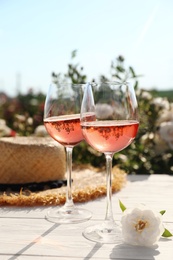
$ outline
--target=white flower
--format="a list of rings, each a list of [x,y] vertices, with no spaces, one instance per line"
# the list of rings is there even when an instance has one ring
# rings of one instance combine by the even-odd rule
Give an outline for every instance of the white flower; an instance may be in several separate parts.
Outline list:
[[[121,218],[122,230],[122,234],[124,242],[125,242],[132,245],[149,246],[149,247],[155,244],[159,239],[162,235],[164,231],[164,227],[162,221],[161,214],[153,211],[144,206],[142,206],[132,209],[126,209],[123,213],[122,220]]]
[[[16,114],[15,116],[17,120],[21,122],[25,122],[26,118],[24,115],[22,115]]]
[[[166,151],[169,149],[169,144],[162,138],[161,137],[159,133],[155,133],[154,140],[155,145],[154,147],[154,151],[157,157],[157,155],[163,155],[165,152]]]
[[[34,131],[35,136],[42,137],[44,137],[48,135],[47,131],[46,130],[44,125],[40,125],[36,127],[35,132]]]
[[[34,118],[30,117],[28,119],[27,117],[27,122],[29,125],[33,125],[33,119]]]
[[[152,95],[148,92],[147,91],[143,91],[141,94],[141,97],[146,100],[151,100],[152,99]]]
[[[173,109],[169,109],[171,110],[163,110],[161,115],[160,116],[157,120],[157,123],[158,125],[164,122],[173,121]]]
[[[2,137],[7,136],[5,137],[11,136],[15,136],[15,132],[10,128],[6,125],[6,121],[2,119],[0,119],[0,137]]]
[[[173,121],[173,103],[170,103],[170,105],[169,109],[164,109],[160,115],[160,116],[157,121],[158,125],[159,124],[163,122]]]
[[[97,117],[101,119],[105,119],[111,117],[113,114],[113,110],[111,106],[107,104],[103,103],[104,104],[97,104],[96,107],[96,113]]]
[[[152,104],[156,105],[159,109],[160,108],[167,109],[167,111],[170,107],[169,101],[165,98],[159,97],[157,97],[153,99]]]
[[[160,124],[159,133],[162,139],[166,141],[172,150],[173,148],[172,144],[173,140],[173,122],[164,122]]]

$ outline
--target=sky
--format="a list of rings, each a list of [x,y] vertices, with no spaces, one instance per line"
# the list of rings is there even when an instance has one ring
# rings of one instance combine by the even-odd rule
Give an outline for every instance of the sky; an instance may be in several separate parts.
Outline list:
[[[160,90],[173,89],[173,0],[53,0],[0,0],[0,91],[4,91],[10,95],[15,95],[17,91],[25,93],[31,88],[36,92],[46,92],[51,81],[51,73],[65,73],[67,70],[67,65],[71,60],[71,54],[73,50],[77,49],[77,56],[74,61],[84,67],[84,72],[88,77],[88,82],[93,78],[97,79],[101,73],[109,77],[111,62],[120,55],[124,56],[126,66],[132,66],[137,74],[143,75],[139,79],[139,87],[149,89],[155,88]]]

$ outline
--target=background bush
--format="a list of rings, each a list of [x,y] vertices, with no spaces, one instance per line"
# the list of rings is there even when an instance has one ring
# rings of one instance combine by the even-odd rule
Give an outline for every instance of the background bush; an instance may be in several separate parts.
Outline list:
[[[130,66],[126,67],[124,56],[119,56],[110,63],[110,76],[100,75],[98,80],[108,80],[127,80],[131,81],[134,86],[136,92],[139,108],[139,114],[140,124],[137,136],[134,142],[124,150],[114,155],[113,165],[117,165],[128,173],[131,174],[173,174],[173,154],[171,145],[173,141],[173,126],[170,128],[173,117],[170,116],[173,114],[172,96],[173,98],[172,92],[160,91],[153,90],[147,91],[139,87],[139,82],[141,75],[137,75],[134,69]],[[44,108],[45,94],[41,93],[35,93],[31,88],[25,96],[18,92],[15,98],[9,98],[3,93],[0,94],[0,118],[5,120],[7,125],[11,128],[19,135],[23,135],[28,136],[34,134],[36,127],[43,124],[43,112]],[[87,75],[85,75],[83,66],[75,62],[77,52],[75,49],[72,53],[70,62],[67,66],[67,72],[63,74],[61,73],[52,72],[52,81],[56,83],[65,80],[69,80],[74,83],[83,83],[89,81],[95,81],[98,79],[88,79]],[[96,167],[105,167],[105,159],[104,155],[94,150],[87,144],[83,141],[77,146],[75,148],[73,152],[73,162],[76,164],[90,164]],[[169,129],[164,128],[166,127],[169,122]],[[160,134],[165,131],[165,136]],[[3,135],[0,131],[1,136]]]

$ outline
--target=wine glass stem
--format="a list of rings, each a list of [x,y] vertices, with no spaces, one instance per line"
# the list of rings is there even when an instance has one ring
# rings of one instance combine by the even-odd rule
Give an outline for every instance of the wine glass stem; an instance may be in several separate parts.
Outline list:
[[[108,221],[115,221],[113,220],[112,203],[112,160],[113,154],[111,153],[107,153],[105,154],[106,160],[106,165],[107,181],[107,202],[106,213],[105,220]]]
[[[66,201],[65,206],[71,208],[69,207],[74,207],[74,205],[72,195],[72,180],[71,176],[72,170],[72,155],[73,147],[66,147],[67,161],[67,184]]]

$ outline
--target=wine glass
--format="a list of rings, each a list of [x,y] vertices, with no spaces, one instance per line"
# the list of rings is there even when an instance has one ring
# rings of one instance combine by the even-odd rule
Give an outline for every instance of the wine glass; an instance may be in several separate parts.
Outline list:
[[[77,208],[74,204],[72,196],[72,180],[71,176],[72,170],[72,155],[73,147],[80,143],[84,139],[83,136],[80,124],[80,111],[82,98],[83,94],[84,84],[73,84],[64,82],[64,83],[51,84],[48,91],[46,98],[44,109],[44,124],[49,135],[54,139],[61,144],[66,148],[67,164],[67,182],[66,203],[61,207],[55,210],[53,209],[47,212],[46,218],[50,221],[57,223],[77,223],[85,221],[91,218],[92,215],[90,211],[81,208]]]
[[[107,193],[107,200],[105,220],[98,224],[86,228],[83,233],[84,237],[90,240],[101,243],[121,243],[121,227],[114,221],[112,207],[112,176],[111,178],[112,161],[114,153],[122,150],[132,143],[137,133],[139,124],[137,113],[137,103],[134,88],[125,82],[121,83],[115,82],[106,82],[108,83],[90,84],[89,82],[85,89],[81,109],[81,126],[84,137],[87,143],[96,150],[105,154],[106,159]]]

